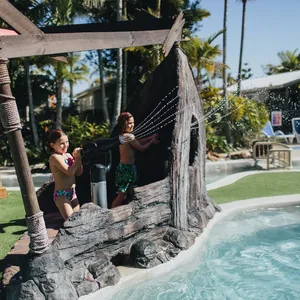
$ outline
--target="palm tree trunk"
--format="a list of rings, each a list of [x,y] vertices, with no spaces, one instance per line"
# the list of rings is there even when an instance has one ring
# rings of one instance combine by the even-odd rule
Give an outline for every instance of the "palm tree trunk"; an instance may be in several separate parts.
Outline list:
[[[123,79],[122,98],[122,110],[125,110],[128,104],[127,101],[127,67],[128,55],[127,51],[124,50],[123,53],[124,58],[123,61]],[[124,0],[123,5],[123,19],[126,20],[127,20],[127,0]]]
[[[56,129],[61,129],[62,127],[62,91],[63,87],[62,70],[62,63],[58,62],[57,79],[57,94],[56,113]]]
[[[113,129],[117,122],[118,117],[121,112],[122,96],[122,70],[123,72],[122,63],[122,49],[120,48],[118,49],[117,50],[117,67],[116,88],[116,97],[115,102],[114,111],[112,119],[112,125],[111,129]],[[122,0],[117,0],[117,6],[118,4],[117,13],[117,21],[120,21],[122,17]]]
[[[124,50],[123,68],[123,80],[122,97],[122,109],[125,110],[128,104],[127,101],[127,67],[128,55],[127,51]]]
[[[29,62],[27,57],[25,60],[25,65],[26,75],[28,94],[29,102],[30,118],[33,137],[34,146],[39,149],[40,148],[39,143],[38,133],[35,120],[34,109],[33,101],[32,90],[30,74],[30,67]]]
[[[159,19],[161,15],[161,0],[157,0],[156,2],[156,6],[157,16]]]
[[[74,83],[71,79],[69,82],[70,88],[70,92],[69,96],[70,100],[70,104],[73,103],[74,89]],[[74,58],[74,53],[72,52],[69,54],[71,59],[69,61],[70,69],[70,73],[73,73],[74,61],[73,56]]]
[[[160,18],[161,16],[161,0],[157,0],[156,2],[156,6],[157,18]],[[156,53],[157,67],[160,63],[160,46],[158,45],[156,45]]]
[[[242,63],[243,52],[244,38],[245,26],[246,12],[246,8],[247,0],[242,0],[243,4],[242,24],[241,36],[240,53],[239,61],[238,76],[237,93],[238,96],[241,96],[241,81]]]
[[[229,113],[228,101],[227,86],[227,70],[226,66],[227,54],[227,27],[228,7],[228,0],[224,0],[224,10],[223,27],[224,31],[223,36],[223,83],[223,95],[225,102],[225,106],[226,122],[227,126],[226,131],[226,139],[228,143],[231,143],[231,137],[229,117],[228,113]]]
[[[99,75],[101,87],[101,104],[103,115],[104,122],[110,125],[110,121],[109,116],[107,105],[106,95],[104,69],[102,55],[102,51],[97,49],[98,59]]]

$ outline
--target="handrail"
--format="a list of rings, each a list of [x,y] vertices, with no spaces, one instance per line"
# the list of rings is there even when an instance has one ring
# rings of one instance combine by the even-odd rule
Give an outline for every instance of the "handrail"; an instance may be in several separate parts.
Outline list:
[[[287,145],[275,142],[266,141],[264,142],[256,142],[253,146],[253,159],[257,162],[258,159],[266,159],[267,163],[267,170],[271,169],[270,168],[270,165],[273,165],[273,167],[288,168],[292,168],[291,153],[292,149],[288,146]]]

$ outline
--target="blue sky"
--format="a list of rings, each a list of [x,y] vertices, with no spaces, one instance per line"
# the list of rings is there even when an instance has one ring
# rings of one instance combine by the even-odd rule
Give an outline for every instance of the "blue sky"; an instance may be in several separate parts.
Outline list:
[[[300,40],[298,36],[298,30],[300,27],[300,20],[299,16],[300,8],[300,0],[249,0],[247,4],[245,38],[244,47],[243,62],[247,62],[251,68],[254,77],[260,77],[265,76],[261,65],[272,64],[278,64],[279,60],[277,56],[277,52],[300,48]],[[242,16],[242,3],[235,0],[228,0],[228,4],[227,57],[227,63],[230,68],[230,72],[236,77],[237,73],[239,56]],[[201,7],[209,11],[212,15],[202,21],[203,26],[198,34],[200,38],[209,36],[223,28],[223,20],[224,0],[202,0]],[[222,35],[214,42],[222,46]]]
[[[300,20],[299,16],[300,8],[300,0],[248,0],[246,18],[246,24],[244,48],[243,62],[248,63],[254,77],[261,77],[265,75],[261,66],[268,64],[278,64],[279,60],[277,56],[277,52],[300,48],[298,33],[300,26]],[[229,72],[235,77],[237,76],[240,44],[242,13],[242,3],[236,0],[228,0],[228,18],[227,43],[228,47],[227,52],[227,64],[230,68]],[[201,7],[209,11],[211,16],[203,20],[201,30],[196,34],[201,38],[206,38],[222,29],[223,25],[223,18],[224,0],[202,0]],[[87,83],[81,83],[75,86],[75,94],[89,87]],[[222,47],[222,35],[214,41]],[[218,60],[222,60],[221,56]]]

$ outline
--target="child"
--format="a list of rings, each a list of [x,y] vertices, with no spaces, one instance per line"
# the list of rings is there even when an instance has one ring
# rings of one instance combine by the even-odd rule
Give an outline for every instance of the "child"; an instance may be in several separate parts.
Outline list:
[[[132,134],[134,126],[134,119],[132,115],[128,112],[122,112],[118,118],[117,125],[119,133],[120,133],[119,138],[120,144],[119,148],[120,154],[120,162],[116,170],[116,178],[115,182],[118,190],[118,194],[112,203],[112,208],[120,206],[126,197],[128,191],[131,192],[134,182],[135,184],[137,174],[135,164],[135,150],[141,151],[145,151],[151,144],[157,144],[159,143],[157,134],[153,134],[152,136],[137,140],[133,134]]]
[[[82,173],[82,163],[81,159],[80,148],[75,148],[72,154],[67,153],[69,143],[68,138],[62,130],[58,129],[51,131],[48,137],[48,148],[51,154],[49,161],[51,171],[55,182],[54,199],[55,203],[59,210],[62,216],[65,220],[75,212],[79,210],[79,205],[75,190],[75,176],[80,176]]]

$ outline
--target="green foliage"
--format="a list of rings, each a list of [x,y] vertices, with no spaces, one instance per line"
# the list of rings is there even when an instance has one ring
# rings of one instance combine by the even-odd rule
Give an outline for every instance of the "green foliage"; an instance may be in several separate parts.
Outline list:
[[[242,97],[238,97],[230,94],[228,98],[229,110],[229,119],[234,143],[233,147],[243,147],[248,146],[252,136],[260,131],[265,125],[268,119],[268,112],[264,104],[259,102]],[[230,148],[226,141],[225,133],[226,123],[226,119],[225,103],[221,94],[220,93],[220,89],[212,87],[207,87],[201,91],[201,96],[203,100],[205,114],[212,112],[207,121],[206,129],[207,141],[207,148],[210,150],[220,152],[227,152]]]
[[[295,51],[282,51],[277,53],[278,56],[280,60],[280,64],[279,65],[275,65],[269,64],[265,66],[265,72],[267,75],[276,74],[294,71],[300,70],[300,53],[298,53],[298,49],[293,50]]]
[[[100,124],[92,123],[82,120],[76,116],[69,116],[63,121],[62,128],[66,134],[69,138],[70,143],[70,147],[69,152],[73,150],[74,147],[82,146],[85,142],[90,141],[97,139],[101,137],[108,137],[110,133],[109,126],[105,123]],[[40,122],[41,126],[48,130],[54,129],[54,122],[50,120]]]

